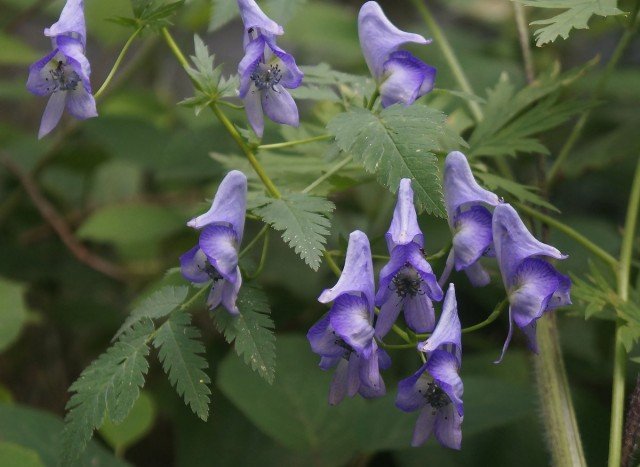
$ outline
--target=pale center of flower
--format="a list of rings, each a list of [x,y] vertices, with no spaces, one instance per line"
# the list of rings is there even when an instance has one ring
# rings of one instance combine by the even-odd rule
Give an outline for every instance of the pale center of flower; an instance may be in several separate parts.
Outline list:
[[[251,74],[250,77],[259,91],[270,89],[277,92],[275,88],[282,78],[282,71],[277,63],[268,65],[260,63]]]
[[[408,296],[414,297],[418,294],[424,295],[424,291],[421,288],[422,278],[411,264],[407,263],[394,277],[392,281],[393,288],[399,297],[404,298]]]
[[[56,65],[49,70],[49,76],[44,78],[50,85],[47,89],[47,91],[57,92],[58,91],[68,91],[75,90],[81,79],[77,73],[61,60],[59,60],[52,62]]]

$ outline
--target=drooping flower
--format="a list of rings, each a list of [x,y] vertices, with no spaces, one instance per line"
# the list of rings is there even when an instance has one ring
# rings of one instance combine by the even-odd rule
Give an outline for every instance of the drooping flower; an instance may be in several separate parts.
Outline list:
[[[235,304],[242,280],[238,263],[238,250],[242,240],[245,219],[247,186],[247,178],[241,171],[233,170],[223,179],[213,200],[211,208],[205,213],[189,221],[187,225],[195,229],[202,229],[198,244],[180,257],[181,271],[186,280],[196,283],[214,282],[207,301],[209,308],[213,310],[221,303],[232,315],[240,312]]]
[[[392,24],[384,14],[377,2],[373,1],[368,1],[361,7],[358,18],[358,29],[360,44],[368,67],[378,86],[383,108],[399,102],[406,106],[411,104],[417,99],[432,90],[435,82],[436,69],[426,64],[408,52],[398,49],[405,43],[427,44],[431,42],[420,35],[402,31]]]
[[[296,104],[287,89],[298,88],[304,75],[298,68],[292,55],[277,46],[275,36],[283,33],[283,28],[265,15],[253,0],[238,0],[241,16],[245,27],[244,40],[245,55],[239,64],[238,71],[240,78],[239,96],[244,102],[249,122],[255,133],[261,138],[264,130],[264,113],[274,122],[294,126],[299,126],[299,116]]]
[[[571,280],[559,272],[544,258],[564,259],[568,258],[555,248],[536,240],[527,229],[513,207],[507,204],[496,207],[493,217],[493,235],[498,262],[509,301],[509,315],[510,323],[508,335],[498,362],[501,361],[512,337],[513,322],[525,333],[530,349],[537,354],[536,329],[537,320],[545,313],[560,306],[571,304],[570,297]]]
[[[81,120],[97,116],[96,104],[92,92],[89,77],[91,72],[89,63],[85,55],[86,31],[82,0],[68,0],[63,9],[59,21],[44,30],[44,34],[52,38],[53,51],[30,66],[27,84],[27,89],[34,94],[40,96],[50,96],[49,100],[42,117],[38,137],[42,138],[56,127],[65,108],[74,117]]]
[[[436,324],[432,300],[438,301],[442,300],[443,294],[431,267],[424,257],[424,236],[420,230],[414,205],[414,196],[410,179],[402,179],[398,191],[398,198],[390,228],[386,235],[387,246],[391,256],[390,261],[381,269],[376,304],[380,309],[376,324],[376,335],[381,338],[388,333],[402,310],[408,326],[417,333],[431,332]]]
[[[460,449],[462,436],[461,427],[463,420],[463,383],[458,373],[461,366],[461,328],[458,316],[454,285],[450,284],[444,300],[442,315],[432,336],[426,341],[418,345],[418,349],[427,354],[427,361],[414,375],[399,382],[396,406],[405,412],[420,411],[414,430],[412,445],[418,446],[425,442],[433,432],[440,444],[453,449]]]
[[[486,286],[490,281],[490,277],[479,262],[481,256],[493,256],[492,215],[491,210],[501,203],[500,197],[481,187],[474,178],[465,155],[455,150],[446,156],[444,170],[444,195],[449,225],[453,235],[452,247],[443,276],[439,282],[445,282],[453,265],[457,271],[464,270],[473,286]]]
[[[321,356],[320,367],[324,370],[337,366],[330,390],[329,403],[336,406],[347,395],[352,398],[358,392],[365,398],[377,397],[385,394],[384,382],[380,374],[380,369],[386,369],[390,364],[390,359],[383,350],[378,348],[374,338],[373,320],[374,306],[374,285],[373,268],[368,237],[361,231],[355,231],[350,234],[344,269],[336,285],[332,288],[324,290],[318,300],[322,303],[333,302],[330,311],[309,330],[307,337],[314,352]]]

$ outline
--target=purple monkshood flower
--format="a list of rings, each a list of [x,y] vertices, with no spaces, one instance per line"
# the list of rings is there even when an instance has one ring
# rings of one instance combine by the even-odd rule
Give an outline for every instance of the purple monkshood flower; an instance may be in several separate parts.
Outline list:
[[[304,75],[297,66],[294,57],[276,45],[275,36],[283,34],[283,28],[265,15],[253,0],[238,0],[241,16],[245,27],[244,42],[245,55],[239,64],[238,71],[240,78],[239,96],[244,102],[249,122],[255,133],[261,138],[264,130],[264,112],[273,122],[294,126],[299,126],[299,116],[296,104],[287,89],[298,88]]]
[[[442,314],[434,332],[428,340],[418,345],[418,349],[427,353],[427,361],[414,375],[399,382],[396,402],[396,406],[405,412],[420,411],[414,430],[412,445],[418,446],[425,442],[433,432],[440,444],[453,449],[460,449],[462,436],[461,429],[463,418],[463,383],[458,373],[461,366],[461,328],[458,316],[454,285],[450,284],[444,302]]]
[[[202,229],[198,244],[180,257],[181,271],[185,278],[194,283],[205,283],[213,280],[213,285],[207,301],[209,307],[212,311],[221,303],[232,314],[237,315],[239,311],[236,305],[237,295],[243,281],[238,264],[238,249],[242,240],[245,220],[247,185],[247,178],[242,172],[235,170],[228,173],[221,183],[210,208],[207,212],[189,221],[187,225],[195,229]]]
[[[390,228],[386,235],[387,244],[391,259],[380,271],[379,289],[376,298],[376,305],[381,308],[376,324],[376,335],[380,338],[387,334],[396,320],[402,309],[407,326],[418,333],[431,332],[436,324],[432,300],[438,301],[442,300],[443,294],[431,267],[424,257],[424,236],[420,230],[414,205],[414,195],[411,185],[411,179],[401,179],[398,191],[398,198]]]
[[[386,107],[398,103],[406,106],[411,104],[417,99],[432,90],[435,82],[436,69],[426,64],[407,51],[399,50],[400,46],[407,43],[427,44],[431,42],[420,35],[402,31],[392,24],[384,14],[377,2],[373,1],[368,1],[361,7],[358,18],[358,29],[360,44],[368,67],[378,86],[381,97],[382,106]]]
[[[358,393],[367,398],[377,397],[385,394],[385,386],[379,370],[389,368],[391,362],[387,354],[378,348],[374,338],[373,320],[374,306],[374,276],[369,241],[366,235],[360,231],[353,231],[349,238],[344,269],[336,285],[332,288],[324,290],[318,299],[322,303],[333,302],[330,311],[311,327],[307,335],[313,351],[321,356],[320,367],[324,370],[337,366],[330,390],[329,403],[335,405],[341,402],[345,395],[352,397]]]
[[[481,256],[494,256],[492,229],[492,216],[491,209],[500,204],[501,200],[497,195],[481,187],[474,178],[465,155],[455,150],[446,157],[444,169],[444,195],[449,225],[453,235],[451,251],[447,260],[447,264],[440,280],[441,284],[446,281],[453,266],[458,271],[464,270],[473,286],[486,286],[490,281],[490,277],[479,262]]]
[[[49,28],[45,29],[44,34],[52,38],[53,51],[30,66],[27,84],[27,89],[34,94],[40,96],[50,96],[49,100],[42,117],[38,137],[42,138],[56,127],[65,108],[73,116],[78,119],[85,119],[97,116],[96,104],[92,92],[89,78],[90,74],[90,65],[85,55],[86,31],[82,0],[68,0],[58,21]]]
[[[497,363],[501,361],[512,337],[513,322],[526,334],[529,348],[537,354],[536,329],[537,320],[545,313],[558,307],[571,304],[570,295],[571,282],[569,277],[559,273],[545,258],[564,259],[568,258],[555,248],[539,241],[529,232],[513,207],[507,203],[496,207],[493,217],[493,235],[496,254],[510,306],[509,311],[510,326],[507,338],[503,347],[502,353]]]

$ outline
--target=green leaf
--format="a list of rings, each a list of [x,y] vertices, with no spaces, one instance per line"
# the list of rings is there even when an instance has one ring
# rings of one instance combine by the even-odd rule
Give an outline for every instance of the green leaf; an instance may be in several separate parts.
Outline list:
[[[211,0],[211,14],[209,24],[208,31],[212,32],[220,28],[238,16],[239,12],[236,0]]]
[[[545,200],[537,194],[538,188],[521,184],[511,180],[489,173],[476,171],[475,174],[490,190],[495,191],[500,190],[505,192],[520,201],[543,207],[556,212],[561,212],[554,206]]]
[[[238,356],[243,356],[244,362],[248,365],[270,384],[273,383],[275,375],[275,344],[274,325],[270,315],[269,304],[265,295],[259,288],[245,284],[240,291],[237,302],[240,312],[240,316],[234,316],[223,310],[219,310],[213,315],[216,326],[223,334],[228,343],[234,342],[235,350]]]
[[[138,306],[136,306],[120,328],[116,333],[113,339],[115,340],[124,332],[130,329],[134,324],[138,323],[144,319],[158,319],[164,317],[170,313],[183,303],[188,295],[189,289],[187,286],[173,287],[175,286],[166,286],[154,292],[143,300]]]
[[[359,396],[344,400],[339,406],[331,406],[326,402],[334,370],[324,372],[317,367],[319,357],[312,353],[308,342],[303,336],[279,336],[277,346],[279,371],[272,386],[267,385],[233,358],[226,357],[220,365],[218,383],[221,391],[263,432],[285,447],[310,454],[315,458],[317,465],[343,465],[356,454],[371,453],[381,450],[409,448],[417,414],[407,414],[395,408],[393,387],[397,384],[388,373],[384,375],[389,394],[374,400],[365,400]],[[486,431],[534,413],[534,396],[529,383],[515,383],[506,379],[505,375],[512,379],[516,369],[489,368],[496,354],[485,355],[482,364],[473,376],[463,375],[465,398],[464,435]],[[518,358],[517,368],[526,363],[526,358]],[[493,372],[491,376],[486,375],[487,371]]]
[[[158,354],[164,370],[179,395],[183,397],[185,402],[199,418],[206,421],[208,417],[211,392],[208,385],[212,382],[205,371],[208,367],[207,359],[203,356],[205,348],[200,340],[201,336],[200,331],[190,324],[191,316],[186,313],[175,313],[159,328],[152,344],[159,350]]]
[[[599,267],[593,262],[589,260],[589,272],[584,279],[571,274],[572,284],[572,288],[571,292],[573,300],[584,307],[584,315],[585,319],[596,317],[603,319],[615,319],[615,311],[619,306],[619,298],[613,285],[608,278],[608,273],[603,273]]]
[[[2,441],[4,442],[0,442],[0,464],[4,467],[45,467],[38,453],[33,450],[24,447],[18,444]]]
[[[184,222],[181,216],[163,207],[149,204],[127,204],[125,205],[112,205],[95,211],[80,227],[76,234],[82,239],[126,245],[158,241],[181,228]]]
[[[99,429],[100,434],[110,446],[114,448],[116,452],[124,452],[124,450],[133,445],[146,436],[153,426],[156,418],[157,410],[152,398],[143,390],[138,399],[133,406],[128,416],[120,423],[116,425],[107,419]]]
[[[0,308],[0,351],[3,351],[15,342],[25,324],[27,317],[27,309],[24,297],[24,286],[17,283],[11,282],[0,278],[0,302],[2,305]]]
[[[533,21],[531,25],[540,25],[545,26],[536,30],[534,34],[537,40],[537,45],[541,46],[547,43],[555,41],[560,35],[564,40],[568,38],[571,29],[588,29],[588,22],[593,15],[606,16],[623,14],[623,12],[617,8],[617,0],[514,0],[527,6],[550,9],[562,9],[566,11],[543,20]]]
[[[452,135],[445,123],[446,117],[442,112],[422,105],[415,105],[408,107],[394,105],[377,114],[365,109],[357,108],[334,117],[327,126],[329,132],[335,136],[338,147],[346,153],[351,154],[355,160],[361,162],[367,171],[376,174],[379,181],[395,193],[402,178],[410,178],[413,182],[412,187],[416,196],[416,205],[418,209],[441,217],[445,216],[443,204],[441,182],[438,170],[438,159],[433,152],[440,151],[442,140],[451,138],[461,145],[462,141],[459,137]]]
[[[184,3],[184,0],[180,0],[175,2],[165,4],[162,0],[131,0],[133,12],[136,20],[137,27],[143,26],[157,29],[171,25],[171,23],[168,18],[174,14]]]
[[[48,412],[21,405],[0,404],[0,438],[3,442],[15,444],[36,453],[45,466],[57,466],[59,460],[60,440],[64,425],[60,418]],[[131,467],[127,462],[117,459],[98,442],[94,441],[89,443],[86,450],[75,464],[65,464],[65,467],[85,466],[100,467]],[[0,461],[3,467],[10,465]],[[18,466],[23,467],[23,463]]]
[[[154,330],[153,324],[149,319],[133,326],[131,330],[123,334],[119,340],[82,372],[78,379],[71,386],[69,391],[73,393],[66,407],[67,411],[62,439],[62,447],[61,460],[63,465],[68,465],[75,461],[85,448],[95,429],[100,427],[107,416],[114,423],[120,423],[126,418],[138,397],[149,367],[147,360],[149,352],[148,342]]]
[[[330,232],[330,222],[328,217],[335,207],[333,203],[324,198],[301,193],[287,193],[280,199],[270,198],[259,194],[251,203],[251,210],[274,228],[283,232],[282,237],[294,250],[314,271],[320,266],[322,253],[326,242],[326,237]]]

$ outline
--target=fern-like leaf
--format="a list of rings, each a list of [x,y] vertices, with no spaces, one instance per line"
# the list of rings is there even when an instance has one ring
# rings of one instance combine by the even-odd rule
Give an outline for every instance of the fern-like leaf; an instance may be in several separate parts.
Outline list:
[[[275,344],[274,325],[270,315],[270,308],[265,294],[256,287],[245,285],[241,290],[237,302],[241,314],[235,317],[223,310],[215,311],[214,318],[216,326],[223,334],[228,343],[235,342],[235,350],[238,355],[243,357],[245,363],[249,366],[268,382],[272,385],[275,375]]]
[[[74,393],[66,407],[68,412],[65,419],[65,426],[62,437],[61,465],[71,465],[85,448],[95,429],[100,427],[107,415],[112,422],[117,424],[125,419],[140,394],[140,388],[144,385],[145,377],[149,367],[147,360],[149,352],[148,342],[154,330],[153,321],[145,319],[124,333],[118,341],[83,371],[79,378],[71,386],[69,391]]]
[[[207,359],[203,357],[206,349],[200,340],[200,331],[190,324],[190,314],[177,312],[173,314],[167,321],[160,326],[153,341],[153,345],[158,349],[158,355],[166,374],[178,393],[191,408],[196,415],[206,422],[208,416],[211,390],[209,389],[210,379],[205,371],[208,367]]]

